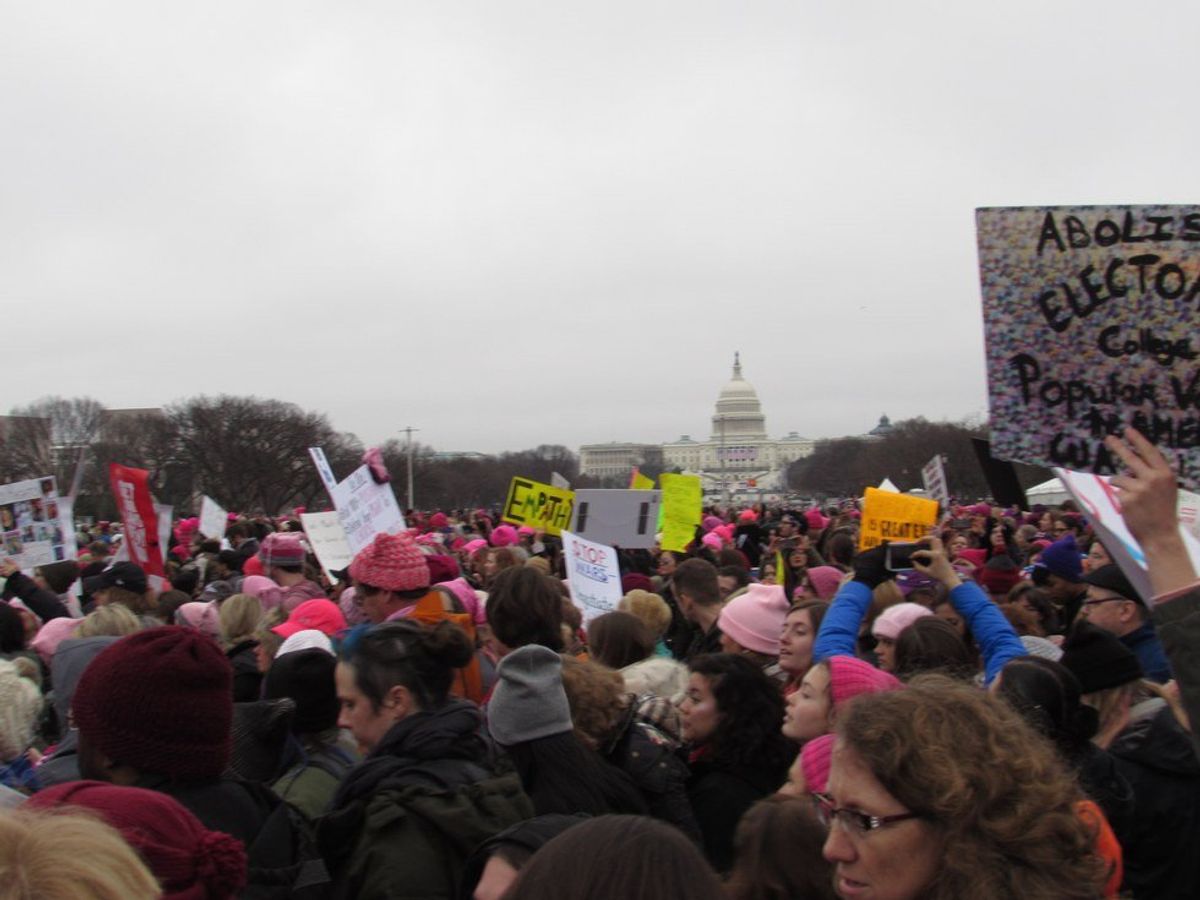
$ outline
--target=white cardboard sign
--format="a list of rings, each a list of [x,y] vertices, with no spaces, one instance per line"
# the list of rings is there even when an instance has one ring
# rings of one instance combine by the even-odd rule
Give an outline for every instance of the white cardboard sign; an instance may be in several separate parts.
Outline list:
[[[922,468],[922,476],[924,488],[931,498],[939,501],[942,513],[949,509],[949,495],[942,457],[939,453]]]
[[[585,623],[602,614],[616,610],[622,595],[617,554],[613,548],[582,538],[564,529],[561,534],[569,586],[573,601],[583,612]]]
[[[330,581],[336,580],[332,571],[348,568],[353,557],[337,512],[322,512],[320,513],[302,513],[300,518],[310,546]]]
[[[224,538],[225,533],[228,522],[227,512],[208,496],[203,495],[198,527],[200,532],[206,537],[211,539],[220,540]]]
[[[662,494],[661,490],[615,490],[585,489],[575,491],[575,500],[569,530],[576,535],[598,543],[629,549],[653,547],[655,540],[655,534]]]

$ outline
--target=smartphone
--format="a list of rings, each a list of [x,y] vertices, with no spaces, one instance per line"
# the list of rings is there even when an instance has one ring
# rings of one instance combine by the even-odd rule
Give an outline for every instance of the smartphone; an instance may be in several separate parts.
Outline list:
[[[920,548],[917,543],[889,543],[886,548],[885,566],[888,571],[896,572],[913,570],[912,553]]]

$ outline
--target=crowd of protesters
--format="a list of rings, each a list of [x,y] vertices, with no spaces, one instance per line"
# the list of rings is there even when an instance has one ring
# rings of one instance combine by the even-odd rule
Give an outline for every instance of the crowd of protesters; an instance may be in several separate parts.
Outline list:
[[[1200,895],[1200,746],[1189,723],[1200,713],[1200,584],[1178,530],[1175,479],[1165,459],[1135,431],[1108,442],[1127,469],[1113,480],[1124,520],[1144,554],[1150,590],[1135,588],[1078,508],[1003,509],[986,502],[953,506],[903,563],[885,545],[859,552],[860,503],[708,509],[687,550],[621,550],[622,602],[586,622],[567,585],[559,540],[477,509],[409,513],[407,532],[377,535],[343,571],[321,569],[296,518],[233,515],[223,540],[205,539],[194,519],[175,522],[164,583],[156,584],[121,551],[120,528],[103,522],[79,533],[80,558],[24,572],[7,559],[0,572],[0,895],[27,898],[612,898],[1168,898]]]

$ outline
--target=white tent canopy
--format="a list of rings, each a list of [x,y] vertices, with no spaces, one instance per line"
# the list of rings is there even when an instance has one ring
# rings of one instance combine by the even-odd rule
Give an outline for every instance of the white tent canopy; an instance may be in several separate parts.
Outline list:
[[[1026,496],[1030,504],[1040,504],[1050,506],[1059,505],[1070,496],[1061,480],[1056,477],[1030,488],[1025,491]]]

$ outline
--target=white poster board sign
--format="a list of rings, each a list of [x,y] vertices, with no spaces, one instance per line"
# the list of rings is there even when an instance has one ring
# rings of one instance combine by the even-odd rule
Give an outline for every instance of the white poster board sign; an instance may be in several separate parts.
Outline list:
[[[24,570],[70,558],[67,554],[67,535],[73,536],[73,524],[68,517],[65,524],[61,515],[55,477],[49,476],[0,485],[0,530],[4,536],[1,556],[13,559],[20,568]]]
[[[403,516],[397,503],[390,483],[378,484],[372,479],[368,466],[364,464],[332,489],[331,496],[352,554],[356,554],[370,543],[378,533],[395,534],[407,528]]]
[[[1088,518],[1097,536],[1143,599],[1151,606],[1153,596],[1143,550],[1129,531],[1122,517],[1118,497],[1108,477],[1056,468],[1052,470]],[[1179,526],[1181,537],[1194,565],[1200,571],[1200,541],[1182,521]]]
[[[924,488],[930,497],[939,503],[943,513],[949,509],[949,495],[942,457],[939,453],[922,468],[922,476]]]
[[[220,540],[224,538],[228,520],[227,512],[205,494],[202,499],[198,528],[201,534],[210,539]]]
[[[575,501],[569,529],[573,534],[602,544],[624,548],[649,548],[653,546],[661,501],[661,491],[584,489],[575,491]]]
[[[581,538],[565,529],[561,535],[569,587],[575,604],[583,613],[585,623],[602,614],[616,610],[622,595],[617,555],[613,548]]]
[[[319,513],[302,513],[300,518],[310,546],[330,581],[336,580],[333,571],[347,569],[353,557],[337,512],[323,512]]]

